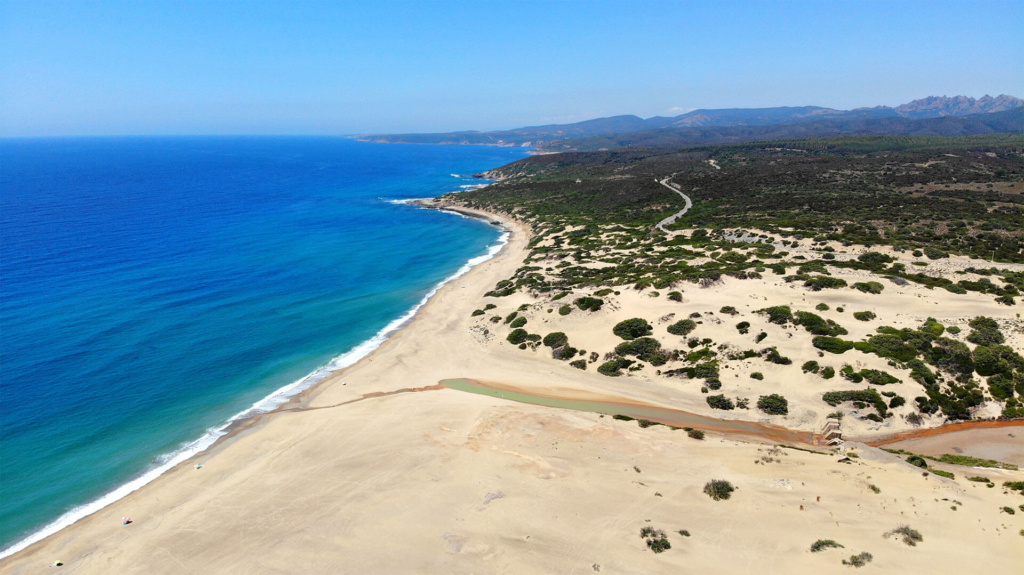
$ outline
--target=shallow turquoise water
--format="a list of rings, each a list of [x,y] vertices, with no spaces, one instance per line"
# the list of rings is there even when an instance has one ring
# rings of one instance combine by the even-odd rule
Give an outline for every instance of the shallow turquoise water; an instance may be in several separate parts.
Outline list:
[[[0,386],[2,463],[0,477],[0,547],[5,547],[82,505],[159,466],[188,445],[283,386],[293,383],[370,339],[421,301],[431,288],[495,244],[499,231],[479,221],[393,203],[389,200],[436,195],[478,182],[451,174],[472,174],[524,157],[524,150],[486,147],[380,145],[333,138],[112,138],[0,140]]]

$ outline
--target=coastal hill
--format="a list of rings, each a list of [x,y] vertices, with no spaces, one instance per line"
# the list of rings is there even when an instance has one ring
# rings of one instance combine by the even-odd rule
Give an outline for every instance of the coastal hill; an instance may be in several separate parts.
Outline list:
[[[759,109],[698,109],[673,117],[658,116],[645,119],[630,114],[575,123],[533,126],[501,131],[466,131],[462,132],[355,136],[358,140],[385,143],[456,144],[474,144],[535,147],[542,151],[581,151],[624,146],[667,148],[718,143],[730,143],[775,138],[821,137],[845,135],[931,135],[956,136],[1024,130],[1024,100],[1008,95],[986,96],[979,99],[964,96],[923,98],[895,107],[880,106],[847,111],[815,106],[763,108]],[[927,122],[916,121],[966,117],[971,120]]]

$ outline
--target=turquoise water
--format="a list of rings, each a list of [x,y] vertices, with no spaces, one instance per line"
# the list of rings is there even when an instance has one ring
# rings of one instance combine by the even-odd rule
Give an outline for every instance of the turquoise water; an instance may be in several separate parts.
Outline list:
[[[436,195],[479,182],[452,174],[472,174],[524,157],[521,148],[380,145],[335,138],[264,137],[210,138],[111,138],[0,140],[0,447],[0,547],[7,547],[42,529],[53,530],[102,503],[118,497],[215,439],[224,423],[258,404],[258,409],[271,409],[282,397],[266,397],[287,385],[307,386],[321,376],[324,367],[346,365],[380,342],[380,333],[416,306],[438,283],[498,246],[500,231],[482,222],[399,204],[393,200]]]

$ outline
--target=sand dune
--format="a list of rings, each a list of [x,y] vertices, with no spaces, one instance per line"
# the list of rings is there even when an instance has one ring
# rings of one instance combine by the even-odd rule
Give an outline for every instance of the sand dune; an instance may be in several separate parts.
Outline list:
[[[603,415],[535,406],[435,387],[442,378],[472,378],[537,390],[561,389],[621,397],[668,407],[701,409],[702,395],[690,384],[663,381],[650,372],[615,379],[571,368],[538,352],[522,351],[504,342],[504,334],[470,315],[497,281],[511,275],[523,259],[529,231],[510,221],[515,233],[504,252],[443,289],[407,326],[366,359],[338,373],[281,410],[251,420],[200,458],[202,470],[188,462],[132,495],[0,563],[0,573],[37,573],[59,558],[68,573],[671,573],[847,573],[842,559],[866,550],[874,556],[868,569],[902,573],[1015,572],[1024,556],[1024,509],[1010,516],[999,508],[1024,504],[1024,497],[1001,488],[1002,481],[1024,481],[1024,472],[984,470],[998,487],[928,474],[879,449],[850,443],[840,452],[813,453],[709,434],[703,442],[663,426],[645,428]],[[735,282],[714,290],[688,291],[679,311],[717,309],[729,301],[754,310],[769,302],[843,305],[849,294],[807,294],[782,283]],[[990,305],[962,297],[954,302],[909,288],[871,301],[881,318],[910,324],[930,314],[953,319],[965,311],[952,305]],[[767,418],[772,423],[814,432],[822,417],[813,380],[777,381],[765,369],[764,389],[781,389],[804,409],[787,419]],[[665,303],[637,293],[623,293],[599,320],[605,327],[620,317],[661,315]],[[591,327],[596,318],[573,314],[563,324],[576,346],[598,352],[614,343],[607,331]],[[639,532],[645,525],[664,530],[672,548],[658,555],[648,550]],[[739,488],[728,501],[712,501],[701,489],[710,479],[726,479]],[[924,540],[914,548],[883,534],[904,523],[921,532]],[[757,382],[729,373],[721,379],[738,391]],[[846,547],[810,553],[816,539],[833,539]],[[517,294],[500,303],[503,309],[538,303]],[[700,326],[715,338],[735,321]],[[785,330],[774,325],[780,351],[791,352]],[[549,319],[543,305],[529,313],[536,326]],[[852,431],[868,436],[881,431],[856,422]],[[731,417],[758,418],[753,412],[730,413]],[[133,517],[133,525],[121,526],[121,516]]]

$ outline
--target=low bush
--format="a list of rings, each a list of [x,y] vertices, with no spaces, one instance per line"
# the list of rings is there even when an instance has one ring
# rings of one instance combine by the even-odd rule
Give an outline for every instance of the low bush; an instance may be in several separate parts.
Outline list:
[[[927,468],[928,466],[927,461],[922,457],[916,455],[912,455],[905,460],[910,464],[916,466],[920,468]]]
[[[667,294],[667,298],[672,301],[681,302],[683,298],[681,292],[677,291],[672,291]]]
[[[773,347],[768,349],[765,355],[765,360],[771,363],[782,365],[788,365],[792,364],[792,360],[785,356],[780,355],[775,347]]]
[[[707,404],[713,409],[726,410],[731,410],[735,409],[735,405],[732,400],[728,399],[723,394],[708,396],[706,399]]]
[[[858,312],[854,312],[853,315],[854,318],[860,321],[870,321],[877,318],[877,316],[874,312],[868,311],[862,311]]]
[[[696,322],[690,319],[683,319],[668,326],[667,331],[671,334],[679,336],[685,336],[692,332],[697,326]]]
[[[823,336],[817,336],[812,339],[812,345],[816,348],[834,354],[842,354],[854,347],[852,342],[837,337]]]
[[[868,552],[863,552],[857,555],[853,555],[847,560],[843,559],[842,563],[845,565],[850,565],[858,568],[864,566],[873,560],[873,556]]]
[[[620,322],[613,327],[613,333],[621,338],[625,340],[631,340],[640,337],[646,336],[652,333],[652,326],[645,320],[641,318],[631,318]]]
[[[528,332],[524,329],[518,328],[511,331],[507,337],[507,341],[515,345],[519,345],[527,341]]]
[[[558,308],[558,313],[563,316],[568,315],[572,312],[572,308],[570,305],[566,304],[567,305],[563,305]]]
[[[692,429],[687,432],[688,437],[698,440],[703,440],[705,437],[705,432],[701,430]]]
[[[772,395],[760,396],[757,402],[757,408],[766,413],[774,415],[788,415],[788,400],[784,397],[778,394],[770,394]]]
[[[634,356],[643,361],[649,362],[652,365],[657,366],[665,364],[668,359],[668,355],[662,350],[660,342],[653,338],[649,337],[641,337],[633,340],[626,341],[616,346],[615,353],[621,355]]]
[[[738,315],[739,312],[737,311],[735,307],[731,306],[724,306],[720,309],[720,313],[731,315]]]
[[[750,374],[750,378],[758,380],[762,380],[764,379],[764,375],[760,372],[753,372]]]
[[[527,318],[520,316],[512,321],[510,324],[510,328],[520,328],[527,324]]]
[[[573,302],[580,310],[587,311],[596,312],[603,306],[604,300],[599,298],[584,296],[585,297],[578,298]]]
[[[542,342],[546,347],[555,348],[561,347],[567,345],[568,341],[567,335],[563,332],[552,332],[545,336]]]
[[[793,318],[792,312],[790,306],[773,306],[758,310],[755,313],[768,315],[768,322],[782,325],[791,322]]]
[[[835,375],[835,369],[830,366],[825,366],[820,373],[821,377],[827,380],[833,378]]]
[[[819,552],[829,548],[843,548],[844,546],[831,539],[819,539],[812,544],[810,548],[811,552]]]
[[[581,360],[576,360],[569,363],[569,365],[575,368],[582,370],[586,370],[587,365],[587,361],[584,359],[579,359]]]
[[[893,536],[899,537],[903,542],[909,546],[916,546],[918,543],[923,541],[923,537],[920,532],[906,525],[902,525],[884,534],[886,538]]]
[[[725,480],[712,480],[707,482],[703,489],[704,493],[716,501],[729,499],[735,490],[734,486],[729,482]]]
[[[803,285],[814,291],[819,291],[823,289],[837,289],[848,285],[845,280],[828,276],[815,276],[805,281]]]
[[[628,367],[632,365],[635,361],[622,358],[618,358],[606,362],[600,365],[597,369],[598,373],[607,376],[615,377],[620,375],[620,370]]]
[[[744,321],[737,323],[736,328],[740,334],[748,334],[751,323]]]
[[[815,306],[816,311],[826,311],[830,309],[829,305],[824,303],[820,303]]]
[[[804,363],[801,367],[802,371],[806,373],[818,373],[820,369],[818,362],[813,360],[811,360]]]
[[[876,294],[880,294],[884,289],[884,285],[878,282],[872,281],[867,282],[855,282],[851,287],[865,293]]]

